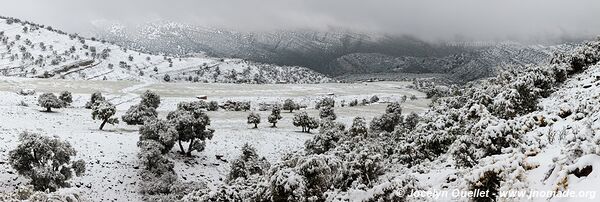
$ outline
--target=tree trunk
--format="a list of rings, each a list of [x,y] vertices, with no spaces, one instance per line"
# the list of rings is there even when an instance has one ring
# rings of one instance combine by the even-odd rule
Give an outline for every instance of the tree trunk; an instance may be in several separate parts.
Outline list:
[[[181,140],[177,141],[179,142],[179,146],[181,151],[181,154],[185,154],[185,151],[182,145],[182,141]]]
[[[194,143],[194,138],[192,138],[189,144],[187,154],[188,158],[189,157],[193,156],[191,155],[193,143]]]
[[[291,109],[290,108],[289,113],[292,113],[293,109]]]
[[[51,112],[51,107],[47,107],[46,112]]]
[[[275,128],[276,127],[276,123],[277,122],[273,123],[272,127]]]
[[[99,128],[99,130],[103,130],[104,125],[105,125],[108,120],[109,119],[105,119],[105,121],[104,119]]]
[[[255,122],[254,128],[257,128],[257,124]]]

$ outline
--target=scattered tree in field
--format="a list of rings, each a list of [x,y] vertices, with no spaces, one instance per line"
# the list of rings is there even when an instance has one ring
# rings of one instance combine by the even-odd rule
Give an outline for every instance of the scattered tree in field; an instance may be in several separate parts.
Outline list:
[[[309,115],[305,112],[295,113],[293,120],[293,125],[302,128],[302,132],[305,132],[310,133],[310,130],[318,128],[318,124],[317,120],[313,117],[309,117]]]
[[[268,122],[273,124],[272,127],[276,127],[278,120],[282,119],[281,114],[280,116],[281,110],[278,106],[274,106],[276,107],[273,107],[272,112],[269,116],[268,118]]]
[[[377,95],[373,95],[370,99],[370,103],[375,103],[379,101],[380,100],[378,96]]]
[[[211,101],[208,103],[207,110],[210,111],[217,111],[219,107],[218,102],[216,101]]]
[[[89,109],[93,108],[91,107],[97,102],[106,100],[104,99],[106,98],[102,96],[101,92],[94,92],[91,96],[90,101],[89,101],[85,104],[85,108]]]
[[[356,99],[352,100],[349,104],[350,107],[353,107],[358,105],[358,101],[359,100]]]
[[[70,105],[73,101],[71,92],[67,91],[62,91],[64,92],[61,92],[58,98],[62,101],[64,106],[66,106]]]
[[[283,106],[283,110],[289,110],[290,114],[291,112],[292,114],[293,110],[299,110],[299,105],[292,100],[290,99],[286,99],[284,102]]]
[[[70,186],[66,181],[70,180],[74,174],[78,176],[85,172],[85,163],[83,160],[71,161],[72,156],[76,155],[76,152],[68,142],[53,138],[37,134],[24,132],[20,136],[19,140],[21,143],[13,150],[9,152],[9,160],[10,164],[19,174],[31,179],[31,183],[35,190],[44,191],[55,191],[59,188],[64,187]]]
[[[181,152],[191,157],[191,152],[195,150],[199,152],[203,151],[205,147],[205,141],[212,138],[215,130],[206,127],[210,124],[210,119],[202,109],[202,106],[197,104],[184,103],[180,103],[177,110],[169,113],[167,118],[175,127],[178,133],[178,141]],[[183,148],[182,142],[189,142],[187,151]]]
[[[171,78],[169,74],[165,74],[163,78],[164,81],[166,82],[170,82],[171,80]]]
[[[46,112],[51,112],[51,108],[61,108],[64,106],[63,101],[59,100],[53,93],[44,93],[38,98],[38,102],[40,106],[46,109]]]
[[[137,104],[139,105],[134,105],[130,107],[126,113],[121,117],[123,121],[129,125],[140,125],[144,124],[145,121],[157,118],[158,114],[155,108],[147,106],[142,104]]]
[[[334,114],[334,109],[332,107],[326,106],[328,107],[321,107],[319,110],[319,115],[321,119],[328,120],[335,120],[337,117],[335,113]]]
[[[96,103],[95,103],[92,108],[92,118],[95,120],[101,120],[102,122],[98,130],[102,130],[106,123],[112,124],[116,124],[120,121],[118,119],[113,117],[116,113],[116,109],[114,105],[111,103],[107,101],[100,101]]]
[[[140,142],[147,141],[154,141],[162,146],[160,148],[162,154],[169,152],[173,147],[178,138],[178,132],[172,124],[165,120],[156,119],[152,119],[147,121],[141,126],[139,131],[140,137]]]
[[[141,99],[140,104],[143,105],[153,108],[158,108],[161,102],[160,97],[159,95],[154,92],[150,91],[151,90],[147,90],[141,95]]]
[[[248,115],[247,119],[247,123],[250,124],[254,124],[254,128],[257,128],[257,126],[261,121],[261,119],[260,114],[252,112]]]
[[[335,101],[334,99],[330,97],[325,97],[327,98],[324,98],[318,102],[316,103],[315,107],[316,109],[325,108],[331,108],[335,107]]]

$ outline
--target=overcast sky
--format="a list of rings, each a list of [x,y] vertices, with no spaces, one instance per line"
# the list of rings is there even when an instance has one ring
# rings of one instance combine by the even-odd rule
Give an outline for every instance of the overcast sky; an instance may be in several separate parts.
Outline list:
[[[333,27],[361,31],[391,34],[408,34],[427,39],[451,39],[457,36],[486,40],[502,38],[528,38],[568,36],[595,36],[600,34],[600,1],[596,0],[372,0],[214,0],[207,1],[197,0],[38,0],[17,0],[19,1],[2,2],[0,6],[0,15],[12,16],[53,26],[69,32],[88,33],[93,30],[92,22],[112,22],[117,21],[130,24],[136,24],[159,19],[189,23],[205,26],[228,28],[243,31],[263,31],[287,29],[311,29],[326,30]]]

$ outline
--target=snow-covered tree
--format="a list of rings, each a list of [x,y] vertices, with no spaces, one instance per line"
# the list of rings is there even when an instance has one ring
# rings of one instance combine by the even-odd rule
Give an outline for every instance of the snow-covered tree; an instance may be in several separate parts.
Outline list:
[[[113,124],[113,125],[119,123],[119,122],[118,118],[113,117],[116,113],[116,107],[111,103],[107,101],[97,101],[92,107],[92,117],[94,120],[98,120],[102,121],[101,126],[100,124],[99,130],[102,130],[106,123]]]
[[[143,126],[141,126],[139,131],[140,137],[140,142],[145,141],[155,141],[161,145],[160,149],[162,154],[169,152],[173,147],[178,139],[178,135],[177,131],[173,125],[165,120],[157,119],[153,119],[145,122]]]
[[[378,96],[377,95],[373,95],[370,99],[370,103],[375,103],[379,101],[380,100]]]
[[[294,102],[294,101],[290,99],[286,99],[284,102],[283,106],[283,110],[288,110],[291,114],[293,111],[294,110],[299,110],[299,105]]]
[[[325,97],[317,102],[315,106],[316,109],[319,109],[323,107],[327,108],[331,108],[335,107],[335,100],[333,98],[329,97]]]
[[[89,101],[85,104],[85,108],[90,109],[92,109],[92,106],[97,102],[106,100],[105,97],[102,96],[101,92],[99,92],[97,91],[92,94]]]
[[[219,107],[219,105],[217,101],[211,101],[208,103],[207,110],[210,111],[217,111]]]
[[[71,92],[67,91],[62,91],[59,95],[58,99],[59,98],[63,103],[65,107],[66,106],[70,105],[73,101]]]
[[[260,124],[261,120],[260,114],[252,112],[248,115],[247,119],[247,123],[250,124],[254,124],[254,128],[257,128],[257,125]]]
[[[63,101],[59,100],[53,93],[45,93],[41,95],[40,95],[38,99],[38,104],[42,107],[46,109],[46,112],[51,112],[51,108],[61,108],[64,106]]]
[[[272,127],[276,127],[277,122],[282,118],[281,114],[280,116],[281,110],[278,106],[274,106],[276,107],[273,107],[272,111],[268,118],[268,122],[273,124]]]
[[[269,162],[264,157],[260,158],[256,151],[256,149],[247,143],[242,146],[241,153],[239,158],[231,162],[231,169],[227,180],[234,180],[238,178],[247,178],[253,175],[261,175],[265,174],[268,170],[270,166]]]
[[[318,122],[314,117],[310,117],[306,112],[300,112],[295,114],[294,113],[293,124],[295,126],[300,127],[302,128],[302,132],[305,132],[310,133],[310,130],[318,128]]]
[[[326,120],[335,120],[337,117],[335,113],[333,108],[328,106],[324,106],[319,109],[319,115],[321,119]]]
[[[350,136],[354,137],[358,136],[359,137],[366,137],[368,133],[367,123],[366,122],[364,118],[360,117],[355,117],[353,120],[352,126],[350,128],[348,132],[349,132]]]
[[[309,154],[322,154],[333,149],[338,145],[338,141],[344,137],[346,132],[343,124],[336,123],[330,120],[326,120],[322,125],[318,134],[316,134],[313,138],[306,141],[304,145],[305,145],[305,151]]]
[[[143,105],[156,109],[158,108],[161,102],[160,97],[161,96],[152,91],[148,90],[147,90],[141,95],[141,99],[140,104]]]
[[[199,105],[179,104],[177,110],[169,113],[167,119],[173,124],[178,132],[178,142],[180,147],[181,153],[185,153],[187,156],[191,156],[191,152],[195,150],[199,152],[203,151],[205,147],[205,141],[212,138],[214,130],[206,127],[210,125],[210,120],[209,118]],[[189,142],[187,152],[184,148],[182,142]]]
[[[142,104],[137,104],[139,105],[134,105],[129,108],[125,114],[121,117],[123,121],[129,125],[140,125],[144,124],[145,121],[157,118],[158,114],[155,109],[155,108]]]
[[[53,138],[32,133],[24,132],[19,137],[20,144],[13,150],[9,152],[9,160],[10,164],[19,174],[31,179],[30,183],[34,186],[35,190],[48,191],[54,192],[59,188],[68,186],[67,181],[71,179],[74,174],[78,176],[85,172],[85,163],[83,160],[73,161],[70,159],[77,153],[68,142],[61,140],[57,138]]]

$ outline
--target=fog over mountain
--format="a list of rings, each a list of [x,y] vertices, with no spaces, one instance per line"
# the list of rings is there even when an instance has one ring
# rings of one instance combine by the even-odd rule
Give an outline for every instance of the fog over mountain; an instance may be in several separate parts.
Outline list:
[[[429,40],[445,39],[450,40],[464,38],[482,40],[515,39],[527,40],[544,38],[569,37],[589,37],[600,33],[600,15],[597,11],[600,7],[600,2],[592,0],[577,0],[573,1],[545,0],[519,1],[520,0],[494,1],[460,0],[452,1],[396,1],[376,0],[367,2],[359,0],[330,0],[284,1],[272,0],[258,1],[252,0],[208,1],[180,0],[175,3],[170,1],[150,0],[131,0],[127,1],[109,0],[102,1],[80,0],[76,1],[68,0],[42,1],[36,0],[24,0],[0,6],[0,12],[6,15],[51,25],[69,32],[92,34],[93,22],[104,21],[118,21],[122,23],[136,25],[154,20],[164,20],[187,23],[195,25],[222,28],[242,31],[266,31],[294,29],[308,29],[322,31],[327,31],[333,28],[398,35],[406,34]],[[54,12],[58,10],[70,10],[67,12]]]
[[[491,75],[495,67],[507,64],[526,64],[544,62],[559,48],[554,46],[566,43],[578,43],[584,39],[591,39],[600,32],[600,15],[597,11],[600,6],[600,2],[591,0],[561,1],[553,0],[509,1],[482,1],[468,0],[446,1],[391,1],[377,0],[368,2],[355,0],[305,1],[278,1],[274,0],[258,1],[202,1],[182,0],[175,3],[155,0],[107,1],[41,1],[26,0],[0,6],[0,14],[34,21],[88,37],[99,37],[133,49],[156,54],[182,55],[205,54],[213,57],[238,58],[265,63],[307,67],[324,74],[346,78],[353,78],[357,75],[364,79],[373,75],[393,73],[393,78],[407,78],[407,74],[440,74],[447,80],[463,82]],[[51,12],[67,8],[70,12]]]

